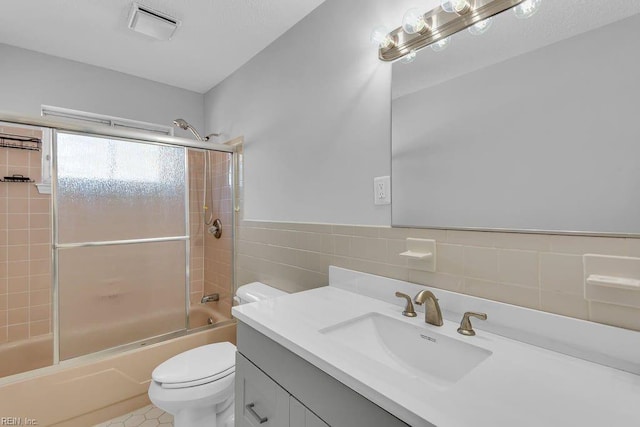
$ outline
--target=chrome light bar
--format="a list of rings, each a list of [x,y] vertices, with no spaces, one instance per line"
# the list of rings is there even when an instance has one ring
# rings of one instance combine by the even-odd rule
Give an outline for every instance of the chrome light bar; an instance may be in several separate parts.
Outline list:
[[[379,48],[379,59],[383,61],[395,61],[413,52],[428,46],[484,20],[514,7],[527,0],[467,0],[464,7],[454,13],[448,12],[439,6],[424,14],[425,27],[421,31],[414,34],[408,34],[401,26],[389,33],[390,42],[387,46]]]

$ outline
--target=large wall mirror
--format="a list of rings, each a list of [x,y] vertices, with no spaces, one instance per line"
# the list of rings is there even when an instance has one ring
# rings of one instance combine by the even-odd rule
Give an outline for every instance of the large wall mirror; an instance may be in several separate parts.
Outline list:
[[[447,50],[422,49],[413,63],[396,62],[393,66],[392,137],[392,222],[394,226],[555,232],[614,235],[640,235],[640,1],[618,0],[543,0],[539,11],[528,20],[518,20],[510,10],[496,16],[489,31],[476,37],[466,30],[453,36]]]

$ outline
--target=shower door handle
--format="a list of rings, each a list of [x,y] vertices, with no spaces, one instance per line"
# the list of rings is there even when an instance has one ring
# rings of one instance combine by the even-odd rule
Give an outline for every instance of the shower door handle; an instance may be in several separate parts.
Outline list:
[[[250,403],[245,406],[247,410],[259,423],[260,424],[262,424],[268,421],[268,417],[262,417],[256,412],[254,408],[255,404],[253,402],[251,403]]]

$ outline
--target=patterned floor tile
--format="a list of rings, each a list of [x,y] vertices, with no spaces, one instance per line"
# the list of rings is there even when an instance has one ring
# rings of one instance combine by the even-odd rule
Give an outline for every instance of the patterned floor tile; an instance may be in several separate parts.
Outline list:
[[[123,415],[95,426],[93,427],[173,427],[173,416],[152,405],[148,405],[148,406],[138,409],[128,414]]]

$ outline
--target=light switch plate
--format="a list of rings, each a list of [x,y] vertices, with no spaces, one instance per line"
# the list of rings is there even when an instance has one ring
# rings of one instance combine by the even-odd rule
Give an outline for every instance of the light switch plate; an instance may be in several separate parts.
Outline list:
[[[383,176],[374,178],[374,205],[387,205],[391,204],[391,197],[390,176]]]

